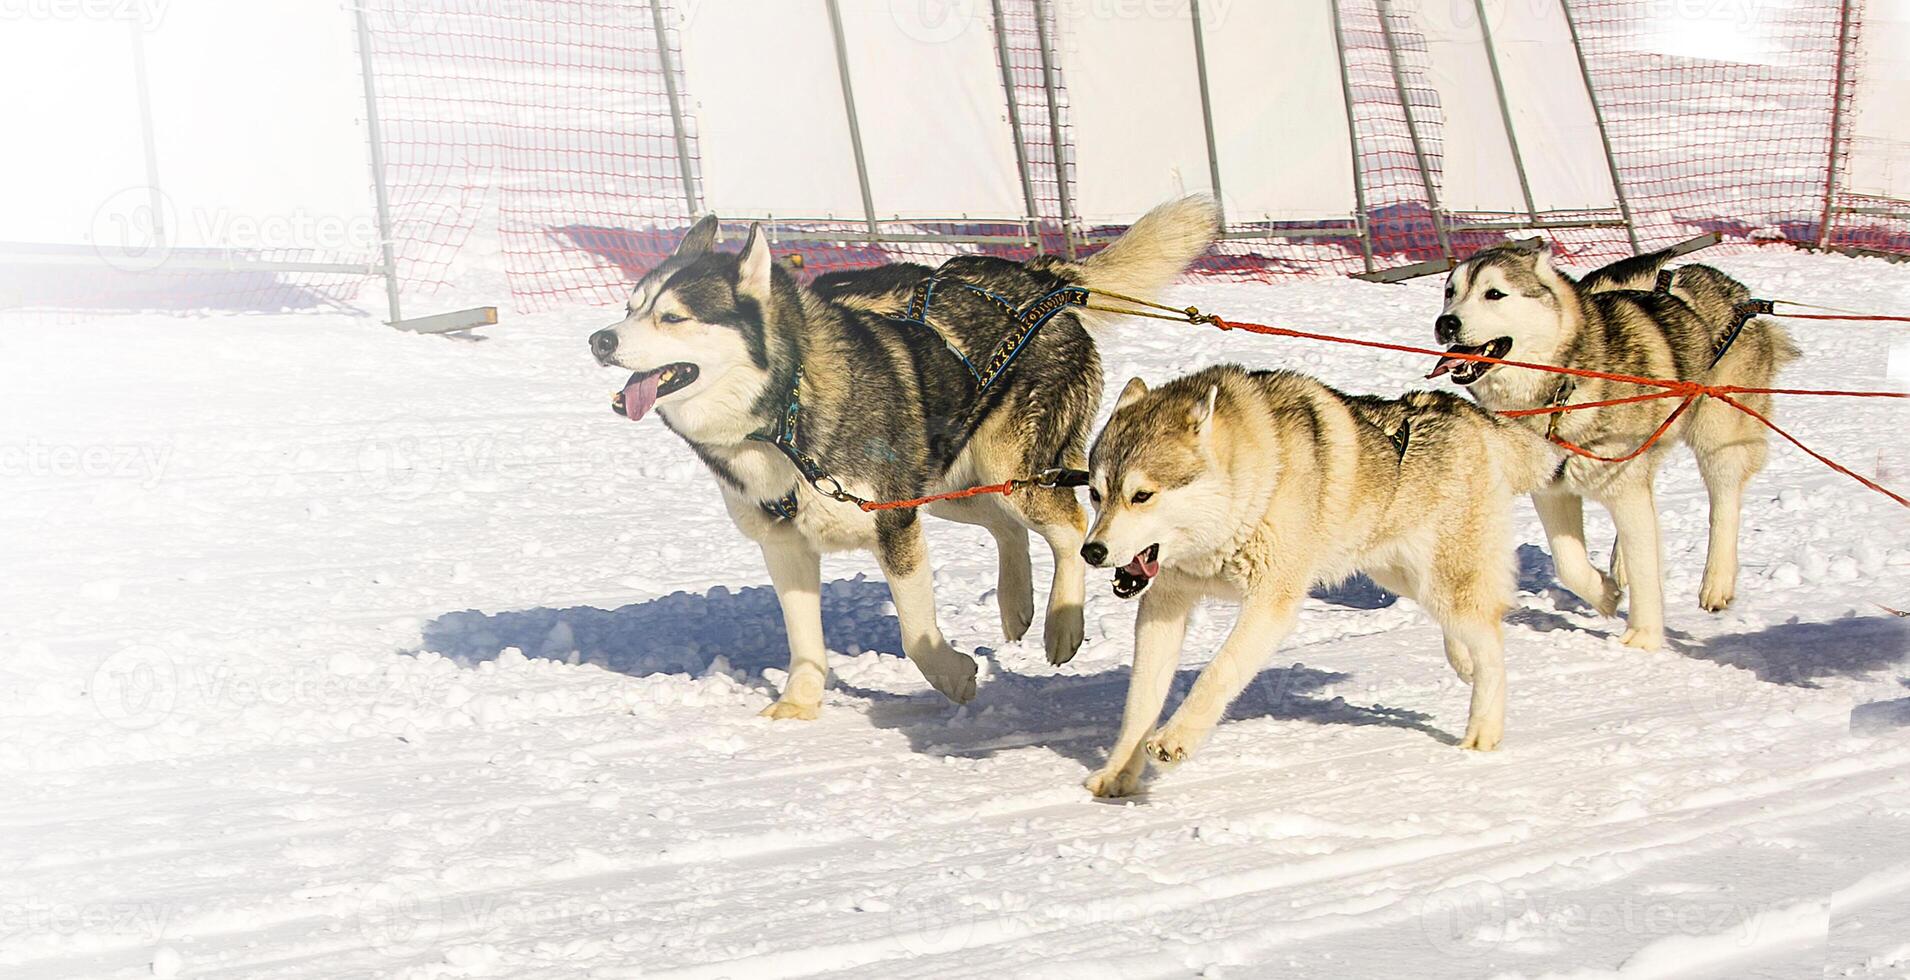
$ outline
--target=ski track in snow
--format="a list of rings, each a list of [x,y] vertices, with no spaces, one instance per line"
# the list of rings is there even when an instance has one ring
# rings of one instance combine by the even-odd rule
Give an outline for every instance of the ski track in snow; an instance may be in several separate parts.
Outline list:
[[[776,603],[756,549],[728,526],[711,477],[661,424],[623,422],[606,409],[620,377],[591,365],[582,340],[608,313],[578,310],[507,320],[478,343],[391,333],[363,315],[131,317],[16,328],[0,336],[0,509],[8,568],[0,589],[0,975],[30,977],[1123,976],[1699,977],[1910,976],[1910,624],[1878,608],[1910,606],[1910,515],[1782,444],[1747,496],[1740,598],[1721,616],[1696,609],[1707,516],[1694,464],[1678,449],[1660,477],[1671,646],[1645,655],[1556,585],[1530,505],[1521,503],[1520,598],[1508,627],[1509,735],[1500,753],[1461,753],[1466,697],[1420,613],[1360,580],[1323,591],[1202,753],[1130,803],[1093,802],[1079,785],[1112,741],[1125,690],[1133,608],[1091,581],[1087,641],[1072,664],[1048,667],[1038,637],[1004,644],[993,603],[993,547],[979,530],[931,521],[939,606],[950,640],[983,659],[981,695],[965,709],[946,705],[902,658],[885,587],[868,556],[828,558],[824,607],[834,680],[819,722],[763,721],[786,659]],[[1134,373],[1156,381],[1220,360],[1303,370],[1354,391],[1403,392],[1430,366],[1411,358],[1136,320],[1103,340],[1109,395]],[[1229,316],[1425,345],[1439,282],[1386,286],[1316,278],[1269,285],[1183,284],[1171,298]],[[1712,258],[1768,296],[1885,312],[1910,311],[1910,268],[1839,257],[1767,252]],[[1895,403],[1787,399],[1778,418],[1811,445],[1898,489],[1910,488],[1910,413]],[[1792,321],[1806,357],[1783,381],[1801,387],[1882,388],[1899,327]],[[1233,613],[1218,605],[1197,614],[1174,697],[1224,637]],[[1610,521],[1593,515],[1595,551],[1609,549]],[[430,297],[449,309],[489,295]]]

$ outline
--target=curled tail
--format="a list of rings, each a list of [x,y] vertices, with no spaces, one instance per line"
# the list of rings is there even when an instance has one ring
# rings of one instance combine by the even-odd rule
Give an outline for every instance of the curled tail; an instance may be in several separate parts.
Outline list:
[[[1136,221],[1121,237],[1082,262],[1057,264],[1051,269],[1066,279],[1093,290],[1112,292],[1151,300],[1207,250],[1219,232],[1219,211],[1213,199],[1205,195],[1193,195],[1160,204]],[[1089,312],[1081,317],[1091,326],[1099,326],[1099,321],[1117,315]]]

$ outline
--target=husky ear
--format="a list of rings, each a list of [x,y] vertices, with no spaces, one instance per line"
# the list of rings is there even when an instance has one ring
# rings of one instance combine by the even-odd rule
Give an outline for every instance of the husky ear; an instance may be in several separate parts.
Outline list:
[[[718,218],[713,213],[700,219],[685,236],[673,253],[674,257],[691,258],[711,252],[715,244],[719,228]]]
[[[1124,387],[1113,409],[1117,411],[1136,401],[1147,393],[1148,389],[1144,381],[1138,377],[1133,377]]]
[[[749,235],[742,252],[737,288],[739,294],[767,301],[771,293],[771,272],[773,259],[770,247],[760,224],[752,224]]]
[[[1196,434],[1205,438],[1211,427],[1211,423],[1217,407],[1218,385],[1211,385],[1204,399],[1202,399],[1190,413],[1189,420]]]

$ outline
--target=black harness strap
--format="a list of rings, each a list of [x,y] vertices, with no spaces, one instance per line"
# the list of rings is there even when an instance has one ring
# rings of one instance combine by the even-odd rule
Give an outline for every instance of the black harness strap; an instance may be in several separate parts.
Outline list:
[[[1714,355],[1707,368],[1715,368],[1737,340],[1746,324],[1752,319],[1759,315],[1774,313],[1774,302],[1769,300],[1753,299],[1736,307],[1732,324],[1716,344]]]
[[[828,477],[820,463],[799,449],[797,442],[800,424],[800,389],[803,378],[803,368],[799,365],[795,371],[787,406],[778,423],[771,431],[752,433],[746,438],[773,446],[790,460],[804,480],[814,485]],[[792,489],[777,500],[759,502],[762,509],[775,520],[784,521],[793,519],[797,513],[798,501],[796,489]]]
[[[934,330],[928,318],[936,288],[945,282],[983,297],[1011,320],[1012,328],[994,347],[980,368],[946,336],[936,332],[974,377],[978,392],[987,390],[1008,368],[1035,334],[1058,314],[1071,306],[1086,307],[1090,294],[1086,288],[1073,285],[1060,286],[1019,308],[1010,300],[988,289],[958,280],[945,280],[939,271],[922,281],[913,293],[903,315],[889,318],[896,322],[912,323]]]

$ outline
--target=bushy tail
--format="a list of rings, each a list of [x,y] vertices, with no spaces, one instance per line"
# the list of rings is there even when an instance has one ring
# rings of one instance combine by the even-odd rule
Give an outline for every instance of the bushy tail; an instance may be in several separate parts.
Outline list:
[[[1067,278],[1092,290],[1108,291],[1157,301],[1159,293],[1207,250],[1219,232],[1219,210],[1211,196],[1191,195],[1159,205],[1137,220],[1120,238],[1080,263],[1069,266],[1061,273]],[[1082,318],[1092,326],[1100,325],[1092,320],[1110,318],[1116,315],[1087,313]]]

